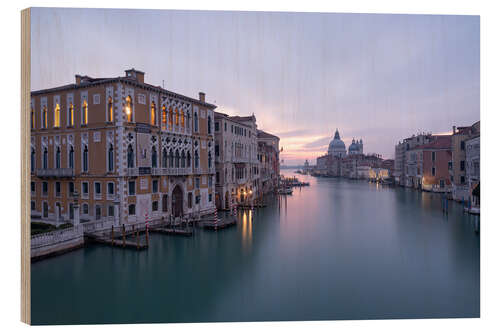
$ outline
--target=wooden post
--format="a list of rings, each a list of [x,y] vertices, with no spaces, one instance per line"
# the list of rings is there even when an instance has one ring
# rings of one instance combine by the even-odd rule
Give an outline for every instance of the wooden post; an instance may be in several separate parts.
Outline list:
[[[112,224],[111,236],[112,246],[114,246],[114,227]]]
[[[136,233],[136,237],[137,245],[137,249],[139,249],[139,233],[137,228]]]
[[[125,247],[125,226],[126,225],[122,224],[122,247]]]
[[[145,234],[146,232],[146,243],[149,248],[149,236],[148,225],[146,225]]]

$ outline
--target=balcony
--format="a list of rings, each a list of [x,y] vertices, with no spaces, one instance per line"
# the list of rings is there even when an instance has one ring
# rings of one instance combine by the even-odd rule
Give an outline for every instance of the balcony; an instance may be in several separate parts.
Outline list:
[[[40,178],[69,178],[74,177],[74,169],[70,168],[52,168],[50,169],[36,169],[35,171],[35,175]]]
[[[188,167],[189,168],[152,168],[152,175],[155,176],[177,176],[188,175],[192,174],[192,170]]]
[[[250,163],[249,158],[247,157],[237,157],[233,156],[232,159],[231,159],[233,163]]]

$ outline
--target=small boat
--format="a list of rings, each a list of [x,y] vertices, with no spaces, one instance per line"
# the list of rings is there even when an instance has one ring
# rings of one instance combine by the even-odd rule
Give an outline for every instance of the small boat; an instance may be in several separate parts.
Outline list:
[[[289,195],[291,195],[293,193],[293,189],[290,187],[284,187],[286,188],[282,188],[278,189],[278,194]]]

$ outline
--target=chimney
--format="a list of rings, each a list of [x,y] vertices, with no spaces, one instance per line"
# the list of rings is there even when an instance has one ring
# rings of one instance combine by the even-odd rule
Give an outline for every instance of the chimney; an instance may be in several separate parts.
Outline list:
[[[76,84],[80,84],[81,83],[81,79],[82,77],[80,75],[76,74],[75,77],[75,82]]]
[[[203,92],[199,92],[199,100],[204,103],[205,101],[205,93]]]
[[[457,133],[456,132],[456,126],[453,126],[453,134]]]

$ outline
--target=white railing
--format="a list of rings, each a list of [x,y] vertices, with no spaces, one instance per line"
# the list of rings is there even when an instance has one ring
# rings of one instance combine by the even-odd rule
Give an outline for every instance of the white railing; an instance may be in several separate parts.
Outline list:
[[[138,176],[139,174],[139,168],[127,168],[126,171],[126,175],[130,177],[131,176]]]
[[[151,173],[155,176],[166,175],[188,175],[192,174],[192,170],[189,166],[184,168],[153,168]]]
[[[80,226],[67,228],[39,234],[31,236],[31,249],[35,249],[49,245],[53,245],[67,241],[76,238],[83,236],[83,228],[80,224]]]

